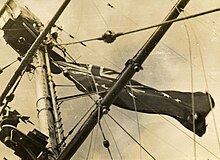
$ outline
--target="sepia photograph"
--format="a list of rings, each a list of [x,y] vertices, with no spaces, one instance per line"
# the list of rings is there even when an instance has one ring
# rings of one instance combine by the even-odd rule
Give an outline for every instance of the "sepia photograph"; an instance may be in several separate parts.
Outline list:
[[[0,0],[0,160],[220,160],[220,33],[220,0],[210,0],[206,1],[194,0],[109,0]]]

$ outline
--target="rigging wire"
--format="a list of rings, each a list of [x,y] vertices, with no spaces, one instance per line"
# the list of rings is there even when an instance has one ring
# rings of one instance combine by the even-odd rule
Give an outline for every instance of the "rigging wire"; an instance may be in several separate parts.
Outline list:
[[[95,52],[94,50],[83,43],[81,43],[86,49],[93,53],[97,54],[96,50]],[[102,57],[100,58],[102,58],[111,64],[117,67],[117,68],[121,68],[118,66],[113,62],[106,58]],[[57,45],[62,46],[62,43],[57,43]],[[68,34],[71,34],[66,31],[65,32]],[[102,18],[104,22],[104,18],[102,15],[103,18]],[[107,27],[106,21],[105,24]],[[76,36],[75,39],[77,39]],[[75,59],[74,61],[76,61]]]
[[[112,65],[113,65],[117,68],[119,69],[121,68],[112,61],[102,56],[101,57],[101,58]],[[90,47],[86,46],[86,49],[90,51],[90,53],[91,51],[93,55],[95,53],[97,56],[97,52],[93,49]],[[99,53],[98,52],[98,54],[99,54]]]
[[[98,123],[102,136],[103,136],[103,143],[105,148],[107,148],[109,155],[111,159],[112,160],[113,160],[113,157],[109,147],[110,145],[108,140],[107,140],[102,127],[100,121],[100,119]]]
[[[136,98],[137,100],[138,101],[144,106],[148,107],[156,114],[160,115],[161,118],[168,122],[172,125],[177,129],[183,133],[188,137],[194,141],[194,138],[193,138],[186,133],[181,129],[169,120],[160,114],[159,114],[154,110],[152,106],[147,105],[143,102],[140,100]],[[220,160],[220,157],[219,157],[212,152],[207,148],[197,141],[196,142],[197,144],[207,151],[218,159]],[[185,105],[184,102],[183,104]],[[190,105],[189,107],[191,107]]]
[[[18,61],[21,61],[22,59],[22,57],[18,57],[17,59],[8,64],[2,68],[0,68],[0,74],[4,72],[3,71],[11,66]]]
[[[88,114],[96,104],[93,104],[92,106],[81,118],[75,125],[68,133],[67,135],[63,137],[62,142],[61,140],[60,144],[57,145],[63,145],[61,144],[65,143],[66,139],[71,135],[76,128]]]
[[[65,57],[68,58],[70,61],[75,62],[76,62],[74,58],[69,54],[65,48],[57,43],[55,46],[64,53],[64,59]]]
[[[118,8],[119,7],[115,7],[113,4],[115,10],[116,8],[117,10],[117,12],[119,12],[123,14],[123,16],[124,16],[137,26],[139,26],[136,22],[129,17],[125,15],[121,12],[120,11]],[[197,21],[204,24],[201,26],[205,28],[205,26],[203,25],[210,26],[207,24],[211,24],[208,22],[207,23],[202,21],[203,20],[198,19],[194,19]],[[213,21],[215,20],[209,19],[211,22],[219,27],[220,27],[220,25],[218,24],[215,23],[217,22]],[[211,30],[212,28],[213,32],[217,33],[214,31],[214,29],[217,31],[220,31],[220,29],[214,28],[215,27],[210,27]],[[106,0],[99,0],[105,2],[107,3]],[[186,10],[185,12],[187,12]],[[189,13],[188,15],[190,15]],[[217,32],[219,33],[220,33],[220,32]],[[198,13],[198,10],[197,11]]]
[[[161,141],[169,146],[175,150],[181,153],[182,154],[183,154],[187,157],[189,157],[186,159],[190,159],[189,156],[182,152],[182,150],[177,149],[177,147],[172,145],[172,144],[163,139],[159,136],[154,133],[147,128],[146,125],[144,125],[140,123],[140,126],[147,130],[149,133],[156,137]],[[123,115],[127,118],[127,119],[132,121],[132,122],[136,124],[137,122],[134,118],[128,115],[123,112],[118,108],[116,108],[117,110],[117,114],[118,112]],[[178,128],[175,124],[172,124],[167,118],[167,123],[169,123],[173,125]],[[158,115],[163,119],[163,116],[159,114]],[[181,130],[180,127],[179,130]],[[183,129],[182,132],[184,132]],[[165,117],[164,119],[166,119]]]
[[[62,72],[66,72],[65,71],[60,65],[55,62],[57,61],[52,60],[54,59],[49,59],[55,64],[56,64],[56,65]],[[77,82],[76,82],[79,86],[80,84],[80,88],[81,86],[88,94],[89,92],[81,83]],[[95,103],[96,101],[92,96],[88,95]]]
[[[207,77],[205,67],[204,61],[202,53],[201,47],[199,47],[199,45],[198,46],[199,52],[201,62],[202,66],[203,74],[205,82],[207,92],[210,93],[209,88]],[[212,115],[215,129],[216,134],[218,143],[219,151],[220,149],[220,140],[219,136],[218,131],[216,120],[214,113],[213,108],[211,101],[211,98],[209,94],[208,95],[209,101]],[[197,43],[198,44],[200,43],[199,42],[197,36],[196,36],[194,28],[191,26],[192,31],[194,36]]]
[[[11,92],[6,98],[6,102],[2,108],[0,113],[0,117],[2,115],[6,107],[7,108],[8,107],[8,103],[12,101],[14,98],[14,94],[21,81],[23,76],[25,72],[22,72],[19,79],[17,81],[14,87]]]
[[[187,59],[180,54],[178,53],[174,50],[164,43],[162,41],[163,45],[164,45],[170,50],[174,52],[176,54],[182,58],[186,61],[188,62],[188,59]],[[84,46],[91,52],[96,53],[96,52],[87,46],[86,45],[82,45]],[[114,65],[116,65],[114,63],[105,58],[104,59],[106,60],[110,63]],[[128,17],[126,17],[130,19],[128,20],[130,20],[135,24],[138,26],[138,24]],[[217,81],[217,80],[212,77],[209,75],[208,75],[212,80]],[[193,66],[199,69],[201,69],[199,67],[194,64],[193,65]],[[198,21],[199,21],[199,19],[195,19]],[[118,66],[115,67],[120,68]],[[68,31],[67,33],[69,34]]]
[[[137,121],[137,125],[138,133],[139,142],[141,145],[141,134],[139,120],[139,116],[138,115],[136,102],[133,90],[132,89],[131,87],[130,92],[128,91],[129,92],[131,97],[132,97],[133,104],[135,111],[135,113]],[[142,159],[141,153],[142,149],[140,146],[140,159]],[[132,85],[130,80],[129,83],[130,87]]]
[[[186,32],[188,43],[188,48],[190,60],[190,73],[191,85],[191,89],[192,95],[191,93],[192,105],[192,110],[193,126],[193,137],[194,141],[193,145],[194,153],[194,160],[198,159],[197,158],[197,156],[196,152],[197,154],[196,141],[196,136],[195,132],[196,132],[195,124],[196,126],[195,121],[196,123],[195,118],[196,113],[195,112],[194,95],[194,84],[193,67],[192,50],[191,41],[188,28],[186,24],[189,20],[187,18],[186,23],[184,20],[183,24],[184,23],[185,30],[186,28]],[[186,17],[186,14],[184,12],[186,10],[183,10],[183,15],[185,16],[182,18]],[[179,13],[182,12],[178,9],[177,9]],[[172,0],[171,1],[172,3]]]
[[[78,25],[78,26],[74,34],[72,34],[68,32],[64,29],[63,28],[56,25],[57,29],[58,29],[62,32],[64,32],[67,36],[68,34],[68,37],[72,39],[76,39],[77,41],[77,38],[76,37],[79,31],[80,25],[81,27],[82,18],[83,8],[84,10],[83,6],[84,4],[84,0],[82,0],[80,4],[80,15],[78,19],[80,19]],[[81,58],[79,57],[77,58],[73,61],[77,61],[78,58]],[[86,47],[86,45],[82,43],[81,44]],[[69,49],[71,48],[67,48],[71,51],[71,53],[73,52]],[[79,50],[77,48],[75,49]],[[70,54],[69,55],[71,58]],[[78,52],[80,51],[76,51]]]
[[[170,50],[174,52],[176,54],[182,58],[186,61],[189,61],[187,59],[177,52],[163,42],[161,42],[162,44]],[[129,17],[123,14],[123,16],[124,16],[128,19],[138,27],[140,27],[136,22]],[[199,67],[194,64],[192,65],[198,69],[200,69],[200,67]],[[216,79],[214,79],[209,75],[208,75],[212,80],[216,81]],[[201,21],[200,20],[196,18],[195,20],[197,21]],[[208,25],[207,23],[203,23],[203,24]],[[187,12],[185,9],[184,12]],[[203,27],[205,26],[203,25],[202,25]],[[214,27],[210,28],[213,29],[213,28]],[[106,0],[101,0],[104,1]],[[117,11],[119,11],[118,9]],[[190,15],[189,13],[188,15]],[[202,24],[202,21],[201,22]]]
[[[193,87],[193,62],[191,48],[191,44],[190,39],[189,32],[187,28],[186,23],[184,23],[184,27],[185,26],[188,39],[189,48],[190,60],[191,77],[191,81],[192,95],[192,104],[193,120],[193,128],[194,136],[193,134],[194,144],[194,158],[195,160],[197,159],[196,150],[196,144],[195,127],[195,113],[196,115],[195,110],[194,102]],[[208,95],[210,105],[212,114],[213,114],[214,123],[216,132],[217,134],[217,138],[219,146],[220,149],[220,147],[219,138],[216,125],[215,120],[214,114],[212,108],[213,108],[212,105],[210,95]],[[201,49],[199,46],[199,50],[202,63],[202,67],[203,71],[206,84],[206,88],[208,89],[208,87],[206,75],[203,61],[201,53]],[[192,28],[192,25],[191,28],[193,31],[193,34],[195,38],[197,43],[198,43],[197,36],[196,36],[194,31]],[[182,13],[186,16],[185,12]],[[189,23],[190,25],[190,22]],[[209,91],[208,92],[209,94]]]
[[[72,39],[76,39],[77,33],[78,35],[79,30],[82,20],[82,14],[83,10],[84,0],[81,0],[83,1],[79,1],[81,2],[80,17],[79,19],[80,19],[78,26],[74,35],[71,34],[62,28],[62,27],[55,25],[56,28],[62,32],[64,32],[68,37]],[[83,46],[87,46],[85,44],[81,43]]]
[[[97,87],[96,83],[97,84],[94,77],[93,72],[92,74],[92,67],[94,66],[90,65],[87,65],[88,70],[90,70],[91,72],[90,72],[93,83],[93,84],[92,85],[90,82],[90,87],[93,88],[93,85],[94,83],[94,86],[96,94],[99,95],[98,85]],[[99,104],[97,105],[98,109],[98,121],[100,124],[100,117],[101,109],[101,105]],[[90,79],[89,81],[90,76],[87,77],[89,83]],[[99,103],[100,103],[101,97],[100,98],[98,102]],[[91,92],[89,91],[86,89],[88,93]],[[84,88],[86,88],[85,86]],[[83,87],[83,84],[82,85]]]
[[[193,138],[185,132],[180,128],[173,123],[171,121],[164,117],[160,115],[164,120],[168,122],[181,132],[189,138],[194,141],[194,138]],[[212,155],[219,160],[220,160],[220,157],[219,157],[214,153],[211,151],[206,147],[197,141],[196,142],[197,144]]]
[[[75,85],[71,85],[61,84],[55,84],[55,87],[77,87]]]
[[[57,98],[57,102],[62,102],[71,100],[84,97],[95,95],[103,93],[106,93],[107,89],[106,91],[101,91],[97,93],[98,92],[85,93],[74,95],[68,96]]]
[[[107,25],[109,24],[107,22],[109,21],[105,20],[104,14],[103,16],[101,12],[101,11],[98,7],[96,3],[93,1],[95,0],[92,1],[100,16],[105,25],[107,30],[109,29],[107,28],[111,28]],[[113,62],[108,59],[101,57],[105,60],[119,69],[121,68],[118,66]],[[91,52],[96,53],[94,50],[85,45],[86,48]],[[120,50],[119,52],[118,48],[116,48],[118,51],[120,54]]]
[[[89,157],[91,150],[93,139],[93,131],[94,133],[93,129],[90,136],[90,139],[89,146],[86,158],[86,160],[90,159],[89,158]]]
[[[191,76],[191,80],[192,94],[193,92],[193,68],[192,64],[193,64],[192,60],[191,45],[190,39],[189,32],[187,29],[187,27],[185,23],[184,22],[187,33],[188,40],[189,46],[190,60]],[[208,97],[209,101],[212,114],[215,130],[217,138],[219,150],[220,148],[220,143],[217,127],[214,113],[210,95],[208,94]],[[194,154],[195,160],[196,160],[196,142],[195,137],[196,139],[195,134],[195,116],[194,118],[195,113],[194,98],[193,93],[192,95],[192,99],[193,115],[193,124],[194,138],[193,136],[194,140]],[[207,92],[209,93],[209,90],[207,78],[205,70],[204,62],[203,60],[201,48],[198,46],[199,50],[200,58],[201,60],[203,73],[205,81]],[[194,30],[192,26],[190,25],[191,29],[192,29],[193,33],[194,36],[197,43],[198,44],[198,40]],[[187,15],[185,14],[187,13],[183,12],[184,15]],[[190,23],[189,21],[189,25]]]
[[[105,33],[100,37],[93,38],[79,41],[75,42],[64,43],[60,43],[60,45],[72,45],[86,42],[99,40],[103,40],[107,43],[111,43],[114,42],[117,37],[124,36],[126,35],[135,33],[147,30],[153,28],[163,25],[176,22],[182,21],[188,19],[194,18],[200,16],[212,13],[220,11],[220,8],[216,8],[218,9],[208,10],[210,11],[201,12],[197,14],[195,14],[181,18],[171,20],[154,25],[151,26],[138,29],[125,32],[113,33],[115,32],[109,31],[108,31]]]
[[[113,5],[111,4],[113,3],[107,2],[104,0],[101,1],[107,3],[106,5],[112,9],[115,9],[115,6]]]
[[[104,1],[106,0],[99,0],[104,3],[105,3],[105,6],[107,2],[107,4],[107,6],[111,8],[111,12],[113,8],[114,9],[117,10],[115,11],[121,14],[135,25],[138,26],[139,26],[136,22],[129,17],[124,14],[121,12],[120,11],[120,10],[114,7],[115,6],[111,4],[113,3],[108,2]],[[121,56],[120,52],[121,53],[120,49],[118,47],[116,43],[115,49],[118,51],[118,52]],[[105,21],[104,16],[102,16],[103,18],[104,23],[105,22],[106,26],[107,30],[109,28],[106,21]],[[117,64],[110,63],[112,64],[118,68],[119,69],[121,68],[118,66],[115,65]]]
[[[91,155],[91,159],[95,159],[93,158],[95,154],[95,150],[97,145],[98,139],[97,141],[98,137],[98,126],[96,126],[95,129],[94,133],[95,131],[95,135],[94,136],[96,137],[93,138],[94,140],[93,150]]]
[[[108,26],[108,25],[104,17],[101,13],[101,12],[98,7],[94,1],[95,0],[92,0],[93,3],[95,7],[99,13],[99,15],[100,15],[102,19],[105,24],[105,26],[109,27]]]
[[[194,139],[185,132],[179,127],[163,116],[159,114],[160,117],[169,123],[185,135],[189,138],[193,140],[194,142]],[[220,157],[219,157],[216,155],[211,151],[203,145],[197,141],[196,140],[197,145],[198,145],[204,149],[215,157],[220,160]],[[142,105],[146,105],[145,104],[141,102],[141,101],[137,99],[138,101],[142,103]],[[147,106],[149,107],[153,110],[152,111],[154,110],[151,106]],[[129,118],[129,119],[133,120],[130,118]]]
[[[220,29],[217,28],[212,26],[211,28],[210,25],[207,21],[206,23],[205,20],[203,21],[199,19],[197,19],[195,20],[201,24],[203,25],[199,25],[205,29],[210,30],[208,31],[212,30],[212,31],[216,36],[220,37]],[[216,26],[219,27],[220,27],[219,25],[217,25],[214,21],[212,22],[214,25],[214,22]],[[189,14],[186,10],[185,13]]]
[[[93,74],[92,73],[91,71],[91,75],[93,82],[93,83],[95,86],[95,91],[98,93],[96,94],[100,94],[98,92],[98,88],[97,88],[95,79]],[[100,125],[100,115],[98,115],[98,120]],[[112,157],[109,149],[108,150],[111,157]],[[93,66],[87,66],[88,68]],[[92,69],[93,68],[89,69],[92,70]],[[100,106],[99,104],[98,106]],[[105,141],[105,138],[104,139]]]
[[[107,140],[106,139],[104,132],[101,125],[100,118],[100,109],[101,105],[98,105],[99,108],[97,109],[99,109],[98,114],[98,124],[104,140],[103,143],[106,148],[107,148],[109,155],[111,159],[112,160],[113,160],[113,157],[109,147],[109,141]],[[95,89],[97,95],[99,95],[100,90],[99,92],[98,87],[96,84],[96,81],[94,76],[92,72],[92,66],[90,65],[88,65],[88,68],[90,68],[89,70],[91,71],[91,75],[92,79]],[[94,0],[92,1],[93,3],[100,15],[107,28],[108,28],[108,24],[107,23],[105,20],[105,19],[101,13],[101,12],[98,7],[95,3]],[[85,47],[87,47],[86,45]],[[93,88],[92,86],[91,88]]]
[[[183,56],[177,52],[172,48],[170,47],[162,41],[161,43],[170,50],[176,54],[184,60],[188,62],[190,61]],[[123,15],[138,27],[140,27],[136,22],[129,17],[125,15]],[[210,74],[207,75],[212,79],[212,80],[217,81],[217,80],[210,76]],[[194,64],[192,65],[198,69],[199,69],[201,68]],[[201,23],[203,22],[198,19],[194,19],[201,22]],[[210,26],[206,23],[202,23],[204,24],[208,26]],[[184,12],[187,12],[185,9]],[[204,25],[201,26],[204,27]],[[211,29],[213,29],[212,26]],[[188,15],[190,15],[189,13]]]
[[[196,151],[197,153],[196,144],[196,138],[195,131],[196,133],[195,122],[195,117],[196,113],[195,112],[194,97],[194,84],[193,69],[193,65],[192,65],[193,63],[192,54],[191,41],[189,33],[189,30],[187,28],[186,23],[184,23],[185,29],[186,27],[186,32],[188,41],[188,45],[190,60],[190,69],[191,89],[192,93],[191,97],[192,101],[192,110],[193,126],[193,131],[194,147],[194,159],[196,160],[197,158],[197,156]]]
[[[86,50],[87,49],[91,52],[96,53],[98,52],[96,52],[83,43],[81,43],[85,48],[86,46]],[[61,28],[62,27],[57,26],[57,27],[60,31],[64,31],[67,35],[72,35],[70,33]],[[133,23],[138,26],[139,25],[135,22],[129,17],[124,15],[127,19],[128,19]],[[103,59],[112,64],[116,66],[117,68],[121,68],[117,66],[114,64],[116,63],[114,63],[107,59],[102,57]],[[107,22],[105,20],[103,15],[101,15],[102,19],[107,27],[108,28]],[[82,14],[81,16],[82,13],[80,15],[80,21],[81,23],[81,18]],[[76,35],[78,31],[77,29],[77,32],[75,34],[75,38],[76,40]],[[118,51],[120,50],[116,47]],[[100,14],[101,14],[100,10],[99,13]],[[70,37],[70,38],[74,39],[71,37]],[[82,12],[82,10],[80,11]]]
[[[110,33],[111,35],[111,31],[107,28],[111,28],[108,26],[108,24],[103,15],[102,15],[100,10],[94,1],[95,0],[92,0],[93,3],[100,15],[105,25],[107,30],[109,30],[105,33]],[[114,8],[109,2],[108,5],[109,7]],[[119,52],[120,54],[120,51],[116,48]],[[117,67],[119,68],[118,65]],[[105,40],[104,39],[104,41],[105,41]],[[109,61],[109,60],[108,59],[108,61]],[[114,65],[115,65],[115,64],[114,63]]]
[[[63,32],[67,35],[72,39],[76,38],[71,34],[65,31],[62,27],[55,24],[54,27],[55,27],[62,32]]]
[[[93,50],[91,47],[89,47],[83,43],[81,43],[82,45],[83,46],[90,52],[93,54],[95,53],[96,55],[99,54],[98,52]],[[106,58],[102,57],[101,58],[103,59],[111,64],[112,64],[118,68],[120,68],[113,63],[113,62]],[[62,46],[62,43],[58,43],[58,45]],[[77,61],[77,59],[79,59],[81,56],[78,58],[73,61]],[[77,39],[76,37],[75,39]]]
[[[111,130],[105,118],[106,117],[103,117],[105,124],[106,125],[113,140],[116,147],[116,148],[121,160],[123,159],[121,153],[117,144],[114,136],[112,132],[111,131]]]
[[[219,27],[220,27],[220,25],[216,23],[218,22],[214,21],[211,17],[206,19],[208,19],[208,20],[214,23]],[[198,11],[199,11],[197,7],[191,6],[191,8],[197,12]],[[219,5],[215,5],[213,6],[217,6]],[[211,5],[210,4],[210,6],[211,6]],[[188,14],[188,13],[187,12],[187,14]],[[204,16],[204,18],[205,18],[205,17]]]
[[[123,13],[119,10],[121,9],[119,9],[114,6],[114,8],[117,12],[121,14],[131,22],[137,26],[138,26],[140,25],[136,23],[133,19],[128,16],[127,16]],[[130,10],[129,12],[131,12]],[[104,1],[105,0],[103,0],[103,1]],[[110,4],[110,3],[109,2],[109,4]],[[113,6],[113,5],[112,4],[112,6]]]
[[[130,138],[144,150],[152,159],[156,160],[156,158],[148,151],[132,136],[121,124],[120,126],[120,122],[119,124],[109,113],[107,115],[122,129]]]
[[[79,1],[81,2],[81,6],[79,7],[81,7],[80,12],[80,19],[79,17],[80,20],[78,24],[78,25],[77,29],[75,33],[75,37],[76,37],[79,31],[80,25],[81,27],[82,19],[82,14],[84,9],[83,5],[84,7],[84,0],[81,0],[83,1]]]
[[[185,61],[189,63],[190,63],[189,60],[179,53],[175,51],[175,50],[164,43],[162,44],[166,46],[164,47],[166,47],[170,50],[175,54],[181,58]],[[219,80],[214,79],[211,75],[212,74],[208,74],[209,78],[213,79],[212,80],[217,82]],[[201,68],[195,64],[193,64],[194,67],[201,71]]]
[[[100,120],[101,118],[100,112],[101,114],[101,105],[99,104],[101,99],[101,96],[100,99],[99,98],[97,106],[98,108],[98,124],[104,140],[103,143],[105,147],[106,148],[107,148],[109,155],[111,159],[112,160],[113,160],[113,159],[109,146],[109,142],[110,141],[106,140],[105,134],[104,136],[104,132],[102,128]],[[97,84],[95,80],[94,76],[92,72],[92,67],[94,66],[90,65],[87,65],[89,71],[90,69],[91,73],[91,76],[95,89],[96,94],[99,95],[98,85],[97,87],[96,83]],[[91,86],[91,88],[93,88],[92,84],[90,84]],[[88,80],[89,82],[89,79]]]
[[[98,91],[99,93],[97,86],[95,84],[96,84],[95,80],[93,75],[91,73],[92,77],[91,75],[93,82],[95,86],[95,89],[97,93],[95,94],[99,94]],[[99,123],[102,134],[105,142],[107,142],[103,132],[102,128],[100,124],[100,115],[98,115]],[[108,149],[109,154],[111,158],[112,160],[113,158],[109,148]],[[104,19],[102,16],[103,20],[104,20]],[[88,67],[90,67],[89,65]],[[96,7],[97,7],[97,6],[96,5]],[[107,25],[107,24],[106,23],[106,25]],[[99,111],[99,113],[100,113],[100,112]]]

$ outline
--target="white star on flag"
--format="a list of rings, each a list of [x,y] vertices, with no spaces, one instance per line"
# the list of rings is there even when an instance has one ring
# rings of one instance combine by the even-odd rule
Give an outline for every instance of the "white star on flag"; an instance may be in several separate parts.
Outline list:
[[[162,91],[162,95],[167,98],[171,98],[169,95],[163,92]]]
[[[139,93],[145,93],[145,91],[143,90],[138,89],[134,88],[131,88],[134,92]]]
[[[175,101],[179,103],[182,102],[181,100],[177,98],[178,99],[174,99]]]
[[[102,85],[100,86],[105,89],[110,89],[104,84]]]

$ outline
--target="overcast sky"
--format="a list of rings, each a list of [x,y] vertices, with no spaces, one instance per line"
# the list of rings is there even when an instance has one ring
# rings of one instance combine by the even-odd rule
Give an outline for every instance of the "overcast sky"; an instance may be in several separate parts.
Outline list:
[[[203,148],[205,147],[220,158],[220,149],[218,143],[216,134],[220,132],[219,126],[220,116],[219,100],[220,80],[220,73],[219,69],[220,63],[220,12],[189,20],[185,23],[179,22],[173,25],[143,65],[144,69],[133,78],[144,84],[162,90],[169,90],[192,91],[189,54],[189,49],[191,49],[193,57],[193,91],[209,91],[214,99],[216,105],[212,112],[206,117],[208,126],[206,133],[203,137],[196,137],[196,141],[205,146],[196,145],[197,160],[213,160],[218,159]],[[56,24],[62,26],[65,32],[60,32],[59,43],[71,42],[73,41],[66,33],[73,35],[76,40],[80,40],[98,37],[108,30],[112,30],[116,32],[123,32],[155,24],[160,23],[174,4],[176,0],[128,0],[124,1],[120,0],[76,0],[71,2]],[[153,155],[159,160],[180,160],[193,159],[194,151],[193,140],[180,131],[183,131],[192,137],[194,135],[176,121],[171,118],[166,116],[143,114],[137,114],[139,119],[140,127],[141,143]],[[67,46],[68,52],[79,62],[100,65],[120,71],[124,66],[125,62],[134,55],[147,39],[154,29],[122,37],[112,44],[107,44],[103,42],[90,42],[86,43],[87,47],[80,45],[73,45]],[[17,90],[15,100],[10,106],[25,115],[30,115],[32,120],[36,125],[35,127],[39,128],[35,108],[35,82],[32,74],[26,74]],[[106,117],[106,121],[120,149],[123,159],[140,159],[140,148],[122,131],[111,120]],[[84,98],[65,103],[62,107],[62,114],[66,133],[86,110],[86,109],[94,103],[88,98]],[[47,0],[19,0],[24,4],[46,24],[62,3],[62,1]],[[138,129],[136,121],[136,114],[131,112],[112,107],[110,113],[138,140]],[[183,16],[201,12],[220,7],[220,0],[211,0],[207,1],[193,0],[187,6]],[[110,158],[107,152],[102,145],[102,139],[99,128],[94,130],[92,147],[90,155],[90,159],[100,160]],[[7,45],[3,39],[0,42],[1,50],[0,67],[3,67],[15,59],[19,55]],[[17,63],[0,75],[0,94],[8,81],[20,63]],[[111,147],[114,159],[120,158],[112,138],[105,121],[103,121],[103,127],[106,133],[107,138],[111,141]],[[4,145],[0,144],[0,159],[3,159],[4,156],[10,160],[16,160],[11,150],[7,149]],[[74,159],[83,159],[87,156],[90,137],[76,155]],[[67,95],[76,92],[74,88],[58,90],[59,95]],[[56,82],[60,84],[72,84],[61,76],[55,76]],[[21,131],[27,132],[34,127],[22,124],[20,127]],[[142,159],[150,159],[148,155],[142,151]],[[204,74],[200,53],[202,54],[206,77]],[[216,122],[218,130],[216,131],[214,124],[214,118]],[[114,8],[108,7],[108,3],[114,6]],[[187,37],[187,31],[191,37]],[[208,85],[206,85],[205,79],[207,79]],[[180,129],[179,131],[172,123]],[[4,0],[0,0],[2,5]]]

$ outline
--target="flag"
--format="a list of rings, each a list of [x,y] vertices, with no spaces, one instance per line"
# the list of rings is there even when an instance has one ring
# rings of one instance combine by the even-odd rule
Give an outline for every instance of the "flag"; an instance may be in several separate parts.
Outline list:
[[[182,125],[191,131],[193,131],[193,119],[195,119],[195,132],[198,136],[202,136],[206,130],[206,126],[205,118],[208,114],[214,105],[214,101],[210,94],[206,93],[198,92],[184,92],[168,90],[164,90],[160,91],[142,84],[134,80],[130,80],[128,84],[124,88],[118,96],[113,103],[115,106],[129,110],[145,113],[156,114],[161,114],[170,116],[174,118],[179,121]],[[69,80],[73,81],[78,89],[79,90],[86,93],[96,93],[103,97],[114,83],[119,75],[120,73],[114,70],[98,66],[92,65],[73,63],[61,62],[57,62],[58,65],[64,69],[64,74]],[[194,103],[194,114],[193,116],[192,101],[192,96]]]

